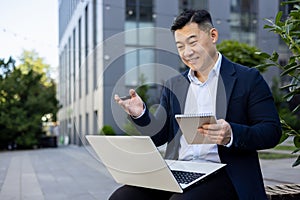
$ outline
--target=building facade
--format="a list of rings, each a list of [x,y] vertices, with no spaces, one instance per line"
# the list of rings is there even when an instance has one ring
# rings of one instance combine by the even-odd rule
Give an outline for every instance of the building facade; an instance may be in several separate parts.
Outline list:
[[[278,0],[225,0],[221,1],[215,0],[89,0],[59,0],[59,72],[58,97],[62,107],[58,114],[60,125],[60,133],[69,137],[69,142],[73,144],[82,145],[85,141],[84,135],[98,134],[101,128],[106,125],[110,126],[119,134],[124,133],[127,122],[125,113],[113,101],[113,94],[126,95],[129,88],[138,88],[144,84],[149,86],[149,102],[154,103],[158,102],[161,86],[167,78],[177,73],[183,67],[177,54],[171,33],[169,29],[174,19],[180,11],[187,8],[206,9],[211,12],[214,25],[219,31],[219,41],[226,39],[233,39],[256,46],[263,51],[270,53],[275,49],[279,49],[279,40],[277,36],[263,29],[265,22],[264,18],[273,19],[280,8]],[[265,76],[270,84],[273,77],[278,75],[277,70],[270,70]]]

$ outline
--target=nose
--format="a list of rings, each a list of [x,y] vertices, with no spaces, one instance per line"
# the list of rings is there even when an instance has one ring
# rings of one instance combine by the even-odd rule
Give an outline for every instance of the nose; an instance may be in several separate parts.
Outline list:
[[[183,56],[187,58],[190,57],[193,53],[192,47],[191,49],[189,46],[186,46],[183,53]]]

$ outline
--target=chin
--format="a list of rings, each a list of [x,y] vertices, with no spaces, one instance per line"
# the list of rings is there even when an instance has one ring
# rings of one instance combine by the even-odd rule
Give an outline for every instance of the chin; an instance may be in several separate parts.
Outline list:
[[[190,68],[194,71],[199,71],[201,67],[196,67],[201,65],[193,64],[195,65],[190,65]]]

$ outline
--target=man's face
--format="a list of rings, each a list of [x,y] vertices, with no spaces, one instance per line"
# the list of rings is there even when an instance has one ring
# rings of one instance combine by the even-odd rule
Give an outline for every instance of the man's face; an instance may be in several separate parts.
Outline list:
[[[216,43],[218,35],[217,30],[213,28],[208,33],[203,31],[199,29],[198,23],[189,23],[182,28],[175,31],[175,40],[179,54],[183,62],[190,68],[195,71],[203,72],[211,69],[215,62],[217,57],[216,50]]]

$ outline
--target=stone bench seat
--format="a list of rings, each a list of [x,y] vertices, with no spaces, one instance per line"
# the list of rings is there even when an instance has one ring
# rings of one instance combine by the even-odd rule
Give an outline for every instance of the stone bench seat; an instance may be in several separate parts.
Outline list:
[[[283,185],[265,186],[265,187],[267,195],[269,200],[300,200],[300,184],[281,184]]]

